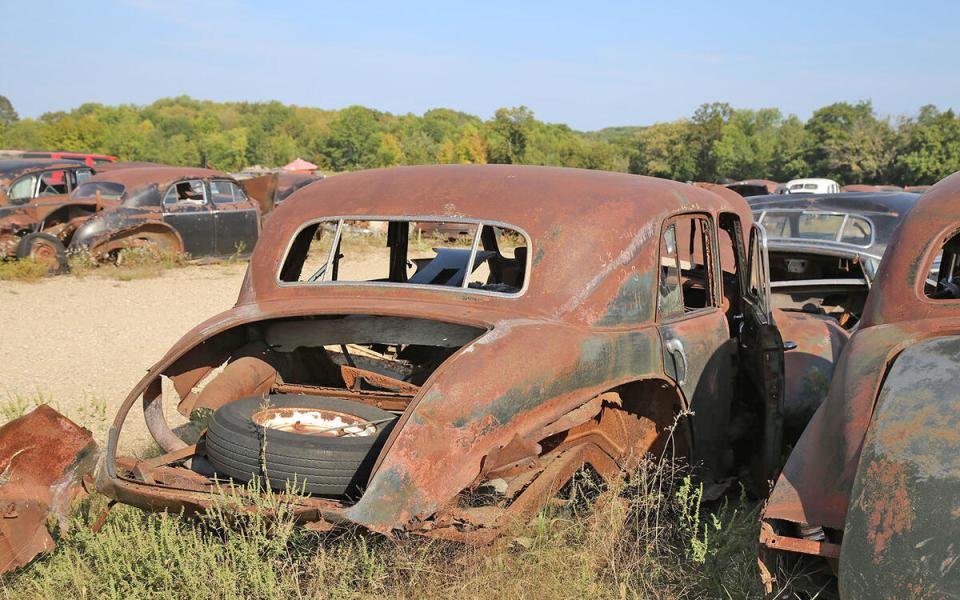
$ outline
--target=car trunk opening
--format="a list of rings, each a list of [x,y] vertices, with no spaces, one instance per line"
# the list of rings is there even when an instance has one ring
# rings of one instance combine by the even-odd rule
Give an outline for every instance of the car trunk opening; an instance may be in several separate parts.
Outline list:
[[[487,328],[422,318],[349,314],[276,319],[240,325],[211,337],[170,365],[144,394],[144,412],[152,435],[169,454],[148,464],[120,457],[117,462],[127,478],[144,483],[159,483],[196,491],[209,491],[232,480],[240,486],[257,478],[280,490],[293,483],[307,493],[348,503],[358,498],[391,429],[433,373],[456,352],[486,332]],[[171,423],[152,405],[175,399],[179,413],[190,422]]]

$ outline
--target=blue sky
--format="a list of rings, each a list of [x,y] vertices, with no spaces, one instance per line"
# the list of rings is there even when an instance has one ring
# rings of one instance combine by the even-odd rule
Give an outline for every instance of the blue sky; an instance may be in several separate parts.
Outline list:
[[[399,2],[253,2],[169,0],[43,1],[3,0],[5,28],[0,40],[0,93],[9,97],[21,116],[35,117],[47,111],[65,110],[86,102],[147,104],[160,97],[184,94],[210,100],[270,100],[331,109],[357,104],[398,113],[420,113],[434,107],[448,107],[487,117],[499,107],[526,104],[542,119],[588,130],[615,125],[639,125],[688,116],[703,102],[725,101],[742,108],[777,107],[805,118],[816,108],[838,100],[871,99],[880,115],[914,114],[923,104],[960,108],[960,36],[957,32],[960,3],[919,0],[897,3],[875,1],[737,2],[603,2]]]

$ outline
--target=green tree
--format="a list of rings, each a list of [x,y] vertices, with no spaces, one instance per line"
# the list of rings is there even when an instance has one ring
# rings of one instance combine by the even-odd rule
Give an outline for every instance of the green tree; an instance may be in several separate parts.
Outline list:
[[[402,146],[396,136],[390,133],[386,133],[381,136],[377,152],[376,161],[376,165],[382,167],[394,166],[403,164],[404,159]]]
[[[691,142],[694,127],[689,121],[681,120],[669,123],[661,123],[645,128],[637,134],[637,148],[630,161],[629,170],[634,173],[683,181],[689,181],[695,179],[699,171],[698,158],[698,145]]]
[[[697,169],[694,178],[700,181],[714,181],[718,178],[716,161],[713,155],[714,144],[721,138],[725,126],[734,113],[730,104],[715,102],[701,105],[695,112],[691,120],[692,126],[687,143],[692,146],[690,150],[696,154]]]
[[[900,132],[899,149],[894,168],[897,182],[909,185],[932,184],[952,173],[960,171],[960,120],[951,109],[941,113],[934,105],[923,106],[916,120],[905,122]]]
[[[381,127],[378,122],[378,113],[370,109],[359,106],[352,106],[343,110],[330,125],[330,131],[323,144],[323,151],[333,169],[339,171],[362,169],[376,166],[377,154],[380,144]]]
[[[19,117],[11,102],[6,96],[0,95],[0,128],[6,127],[15,123],[19,120]]]
[[[842,184],[855,183],[884,183],[889,180],[894,159],[894,132],[888,121],[876,119],[871,102],[863,101],[854,104],[839,102],[817,110],[805,125],[811,139],[806,159],[815,175],[834,179]]]
[[[769,178],[774,168],[780,127],[784,119],[778,109],[762,109],[758,110],[735,110],[721,126],[720,137],[713,141],[711,157],[718,178],[744,179],[753,178]]]
[[[501,108],[496,111],[493,121],[489,123],[488,154],[489,162],[497,164],[524,164],[531,130],[535,121],[533,112],[525,106],[509,108]]]

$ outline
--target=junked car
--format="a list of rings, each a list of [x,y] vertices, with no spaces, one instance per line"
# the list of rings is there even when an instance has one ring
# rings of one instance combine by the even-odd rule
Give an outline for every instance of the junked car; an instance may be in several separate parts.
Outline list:
[[[786,352],[788,370],[801,376],[786,380],[785,438],[794,443],[824,398],[833,375],[833,369],[851,331],[855,329],[860,321],[864,306],[886,248],[899,224],[907,215],[920,196],[908,193],[878,192],[874,193],[842,193],[830,195],[782,195],[756,196],[748,199],[756,221],[762,224],[768,236],[771,296],[776,320],[785,341],[795,341],[810,333],[811,325],[808,318],[796,323],[794,317],[800,313],[822,317],[820,338],[831,342],[819,346],[812,344]]]
[[[342,175],[298,191],[273,212],[254,251],[236,306],[188,332],[129,393],[111,426],[97,486],[107,497],[145,509],[195,512],[211,505],[215,491],[225,485],[241,496],[254,493],[248,482],[305,492],[294,498],[296,518],[317,528],[353,525],[383,533],[406,531],[471,542],[491,540],[509,523],[528,519],[585,466],[608,478],[633,469],[647,453],[660,454],[668,443],[693,461],[706,481],[738,474],[764,492],[780,466],[783,345],[770,313],[763,234],[742,198],[718,185],[708,189],[659,179],[594,171],[538,167],[453,165],[383,169]],[[138,404],[151,434],[166,454],[146,460],[118,454],[125,424]],[[415,235],[420,223],[455,224],[469,229],[469,242]],[[208,426],[201,438],[185,438],[163,407],[176,402],[179,419],[205,418]]]
[[[783,193],[790,194],[819,194],[836,193],[840,192],[840,185],[835,181],[830,179],[820,178],[803,178],[788,181],[783,188]]]
[[[115,256],[123,249],[138,247],[164,252],[185,253],[194,258],[212,257],[245,256],[251,252],[259,236],[261,211],[256,200],[248,197],[242,186],[253,180],[241,183],[221,172],[207,169],[161,166],[139,166],[131,168],[112,170],[95,176],[84,182],[71,196],[76,199],[107,198],[115,205],[85,222],[73,235],[69,249],[74,252],[87,251],[99,259]]]
[[[53,272],[63,271],[67,265],[65,248],[77,227],[94,213],[104,207],[95,198],[77,199],[68,196],[93,174],[93,169],[77,161],[40,159],[0,160],[0,258],[32,258],[46,265]]]
[[[804,432],[778,480],[764,511],[761,534],[761,568],[765,583],[772,588],[784,562],[805,556],[838,573],[839,593],[843,598],[952,598],[960,589],[958,502],[960,486],[960,395],[955,388],[960,372],[960,173],[947,177],[922,196],[889,241],[889,249],[878,270],[858,327],[837,365],[829,396]],[[937,277],[929,277],[934,264],[939,264]]]

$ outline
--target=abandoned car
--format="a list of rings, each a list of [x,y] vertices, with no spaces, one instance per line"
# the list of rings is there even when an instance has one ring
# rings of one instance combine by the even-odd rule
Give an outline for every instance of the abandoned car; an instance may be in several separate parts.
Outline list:
[[[48,266],[51,272],[63,271],[67,265],[65,246],[78,226],[103,206],[95,198],[77,199],[68,196],[93,175],[93,169],[80,162],[65,160],[33,159],[0,160],[0,258],[31,258]]]
[[[781,463],[782,341],[770,316],[762,228],[754,225],[745,200],[721,186],[706,189],[659,179],[605,172],[541,167],[452,165],[384,169],[341,175],[295,193],[272,213],[251,260],[236,306],[188,332],[129,393],[112,424],[97,486],[107,497],[146,509],[195,512],[212,504],[214,491],[225,485],[241,495],[253,493],[249,480],[306,493],[295,498],[297,519],[316,528],[355,524],[380,533],[407,531],[478,543],[493,539],[508,523],[527,520],[585,465],[607,478],[632,469],[649,453],[660,457],[668,448],[692,458],[706,481],[739,474],[765,494]],[[166,454],[146,460],[118,454],[124,425],[139,402],[150,433]],[[461,224],[471,231],[466,239],[416,237],[413,223]],[[207,420],[205,434],[191,439],[163,408],[176,401],[182,424],[191,416]]]
[[[761,570],[768,587],[781,572],[782,560],[791,562],[804,555],[829,564],[839,576],[839,591],[843,598],[954,598],[960,588],[958,498],[960,471],[957,449],[960,442],[960,396],[956,389],[960,364],[960,172],[945,179],[921,197],[889,241],[889,249],[879,267],[859,325],[837,365],[829,395],[804,432],[778,480],[764,512],[761,535]],[[938,276],[929,277],[933,264],[939,264]]]
[[[795,341],[810,333],[811,325],[808,319],[796,323],[793,317],[799,313],[822,315],[820,338],[831,342],[823,345],[804,344],[804,349],[786,352],[786,370],[799,376],[786,379],[784,425],[785,440],[791,444],[795,442],[826,395],[836,362],[851,332],[856,328],[883,254],[896,228],[920,197],[916,194],[881,192],[877,193],[847,193],[828,195],[796,195],[756,196],[748,199],[756,221],[762,224],[768,236],[771,297],[775,318],[784,340]]]
[[[73,199],[105,198],[115,205],[86,221],[74,234],[69,247],[71,251],[88,251],[99,259],[115,257],[121,249],[141,247],[157,251],[188,254],[191,258],[245,256],[251,252],[258,238],[260,229],[260,209],[256,200],[247,196],[241,183],[221,172],[205,169],[162,166],[139,166],[131,168],[112,170],[92,177],[71,194]]]

